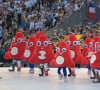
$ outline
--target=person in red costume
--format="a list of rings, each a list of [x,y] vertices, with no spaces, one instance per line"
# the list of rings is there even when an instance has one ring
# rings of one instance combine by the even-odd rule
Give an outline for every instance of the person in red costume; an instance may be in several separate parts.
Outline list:
[[[23,54],[23,60],[24,60],[28,61],[29,59],[32,55],[35,49],[36,41],[35,37],[33,36],[29,36],[29,39],[26,43],[25,52]],[[30,69],[30,73],[33,73],[34,71],[34,64],[29,64]]]
[[[87,54],[84,59],[84,66],[86,64],[90,64],[90,59],[92,55],[96,52],[96,47],[99,43],[99,39],[100,39],[98,36],[94,36],[92,42],[90,42],[90,47],[87,53]],[[92,69],[93,75],[95,76],[89,78],[94,79],[97,77],[97,76],[94,69]]]
[[[58,73],[60,81],[63,77],[63,75],[61,73],[61,69],[63,69],[64,79],[64,81],[67,81],[66,77],[67,79],[67,74],[66,67],[74,68],[75,66],[75,65],[71,57],[70,50],[68,44],[65,42],[60,42],[60,44],[57,49],[55,55],[53,60],[52,58],[52,61],[50,63],[51,66],[57,66],[58,68]]]
[[[83,52],[82,53],[84,58],[87,54],[88,50],[90,47],[90,42],[92,42],[92,39],[90,38],[86,38],[84,43],[83,46]]]
[[[72,34],[70,35],[69,36],[69,37],[67,41],[67,43],[69,46],[71,54],[71,57],[75,64],[76,63],[81,64],[81,59],[82,61],[83,57],[81,53],[80,41],[79,41],[75,35],[76,34]],[[74,69],[70,69],[69,67],[69,72],[71,73],[67,76],[72,76],[70,75],[75,76],[76,76],[75,71]]]
[[[85,63],[84,60],[87,55],[88,51],[90,47],[91,42],[90,44],[91,41],[92,43],[92,39],[90,38],[86,38],[84,43],[83,46],[83,50],[82,55],[83,53],[83,59],[81,65],[86,65],[86,61]],[[87,64],[88,72],[89,75],[91,73],[91,69],[90,64]]]
[[[45,34],[41,34],[38,40],[37,41],[35,49],[35,51],[30,59],[30,62],[31,64],[40,63],[41,70],[41,74],[39,74],[39,76],[43,76],[43,75],[45,71],[45,75],[48,76],[48,70],[47,66],[50,61],[51,61],[54,56],[54,54],[52,48],[51,43],[47,36]]]
[[[40,31],[36,33],[35,36],[36,41],[38,41],[40,36],[41,35],[45,33],[42,31]],[[43,69],[42,69],[40,65],[41,65],[40,63],[39,68],[41,71],[41,73]],[[49,72],[49,69],[48,70]]]
[[[97,80],[92,82],[95,83],[100,83],[100,41],[96,48],[96,51],[92,56],[90,60],[90,64],[91,68],[93,68],[94,69],[97,76]]]
[[[12,39],[12,42],[9,49],[4,56],[4,58],[8,60],[9,59],[14,59],[13,62],[12,67],[13,68],[8,70],[10,71],[14,71],[15,70],[14,61],[15,59],[17,61],[17,71],[20,71],[21,69],[21,64],[22,56],[24,52],[26,45],[26,39],[24,35],[22,34],[24,33],[18,32],[14,35],[16,36]]]

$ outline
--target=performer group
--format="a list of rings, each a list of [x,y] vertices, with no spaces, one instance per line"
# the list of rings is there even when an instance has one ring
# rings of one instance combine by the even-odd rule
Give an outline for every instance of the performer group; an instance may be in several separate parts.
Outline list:
[[[12,38],[12,42],[9,49],[8,50],[4,56],[5,59],[8,60],[13,60],[12,64],[10,67],[9,71],[15,71],[15,62],[17,62],[17,71],[21,71],[21,61],[24,60],[29,62],[29,66],[30,68],[29,72],[32,73],[34,73],[34,64],[38,63],[39,64],[39,68],[41,72],[40,74],[39,72],[39,76],[44,76],[42,75],[48,76],[48,70],[49,72],[48,64],[50,64],[50,66],[54,66],[58,67],[57,71],[59,79],[62,80],[63,78],[64,82],[67,82],[67,71],[66,69],[67,67],[69,71],[69,75],[68,76],[76,76],[75,69],[75,65],[76,63],[82,65],[87,65],[88,69],[88,74],[94,73],[92,74],[95,75],[89,78],[94,79],[93,82],[94,83],[100,83],[100,37],[96,36],[93,37],[93,39],[89,38],[86,38],[84,43],[83,46],[83,50],[81,53],[81,49],[80,42],[74,34],[69,35],[67,41],[61,41],[58,46],[59,47],[55,47],[56,49],[56,53],[54,54],[53,50],[52,43],[49,39],[44,33],[45,32],[41,31],[37,33],[36,32],[35,36],[29,36],[29,38],[27,41],[23,33],[19,32],[16,33],[14,38]],[[63,73],[61,73],[61,70],[63,70]]]

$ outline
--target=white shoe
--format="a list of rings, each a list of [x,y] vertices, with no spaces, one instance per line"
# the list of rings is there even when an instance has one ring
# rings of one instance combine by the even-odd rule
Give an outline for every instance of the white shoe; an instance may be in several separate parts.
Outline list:
[[[88,74],[91,74],[91,70],[88,70]]]
[[[67,79],[67,77],[65,75],[63,79],[64,79],[64,82],[68,82]]]
[[[34,73],[34,69],[32,67],[29,71],[29,73]]]
[[[59,74],[59,80],[62,80],[63,76],[62,74]]]

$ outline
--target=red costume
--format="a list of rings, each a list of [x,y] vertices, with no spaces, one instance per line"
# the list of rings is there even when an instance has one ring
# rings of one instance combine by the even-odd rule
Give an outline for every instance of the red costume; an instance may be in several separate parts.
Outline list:
[[[19,61],[23,59],[22,56],[23,56],[26,45],[26,39],[23,34],[24,33],[18,32],[17,32],[15,36],[12,40],[12,42],[9,49],[5,55],[4,58],[7,59],[14,59],[11,66],[13,68],[8,70],[10,71],[14,71],[15,69],[14,60],[17,60],[17,71],[21,71],[21,61]]]
[[[23,55],[23,60],[29,60],[29,59],[32,55],[35,49],[36,41],[35,37],[33,36],[29,36],[29,40],[26,42],[26,46],[25,51]]]
[[[93,54],[90,60],[90,62],[91,68],[95,68],[100,69],[100,43],[98,46],[97,44],[96,53]]]
[[[87,54],[88,50],[90,47],[90,42],[92,42],[92,39],[90,38],[86,38],[83,46],[83,56],[84,58]]]
[[[67,42],[68,46],[69,45],[72,59],[75,63],[79,63],[80,65],[82,58],[83,60],[83,57],[81,53],[81,49],[79,40],[78,40],[74,34],[71,34],[68,39]]]
[[[85,54],[87,54],[84,59],[84,63],[83,61],[82,65],[90,64],[90,59],[92,55],[96,52],[96,47],[99,43],[100,38],[98,36],[94,36],[92,42],[90,42],[90,47],[87,53]]]
[[[91,45],[92,39],[90,38],[86,38],[83,46],[83,61],[82,59],[81,65],[86,65],[87,63],[86,64],[85,60],[88,54],[88,51]]]
[[[35,39],[38,40],[40,36],[41,35],[45,33],[42,31],[39,32],[35,34]]]
[[[32,64],[37,63],[47,63],[51,61],[54,55],[53,52],[52,48],[51,43],[48,38],[45,34],[41,34],[43,35],[40,35],[39,40],[37,40],[37,42],[36,46],[35,51],[30,59],[30,63]]]
[[[15,36],[12,40],[12,41],[11,45],[9,49],[5,55],[4,58],[7,59],[22,59],[22,56],[24,52],[26,45],[26,39],[23,34],[24,33],[18,32],[17,32]]]
[[[91,69],[92,67],[95,73],[95,78],[98,79],[92,82],[95,83],[100,83],[100,41],[99,43],[96,47],[96,51],[95,52],[92,56],[90,60],[90,63]]]
[[[71,58],[70,50],[68,44],[67,46],[66,42],[61,42],[57,49],[56,53],[54,57],[54,60],[53,58],[50,64],[51,66],[64,67],[69,67],[74,68],[75,66],[75,65],[72,59]]]

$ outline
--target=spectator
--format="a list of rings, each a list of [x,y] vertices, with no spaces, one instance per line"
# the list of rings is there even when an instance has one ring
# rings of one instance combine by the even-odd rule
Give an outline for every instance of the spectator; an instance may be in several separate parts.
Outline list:
[[[1,40],[4,34],[4,29],[3,31],[2,26],[0,26],[0,40]]]

